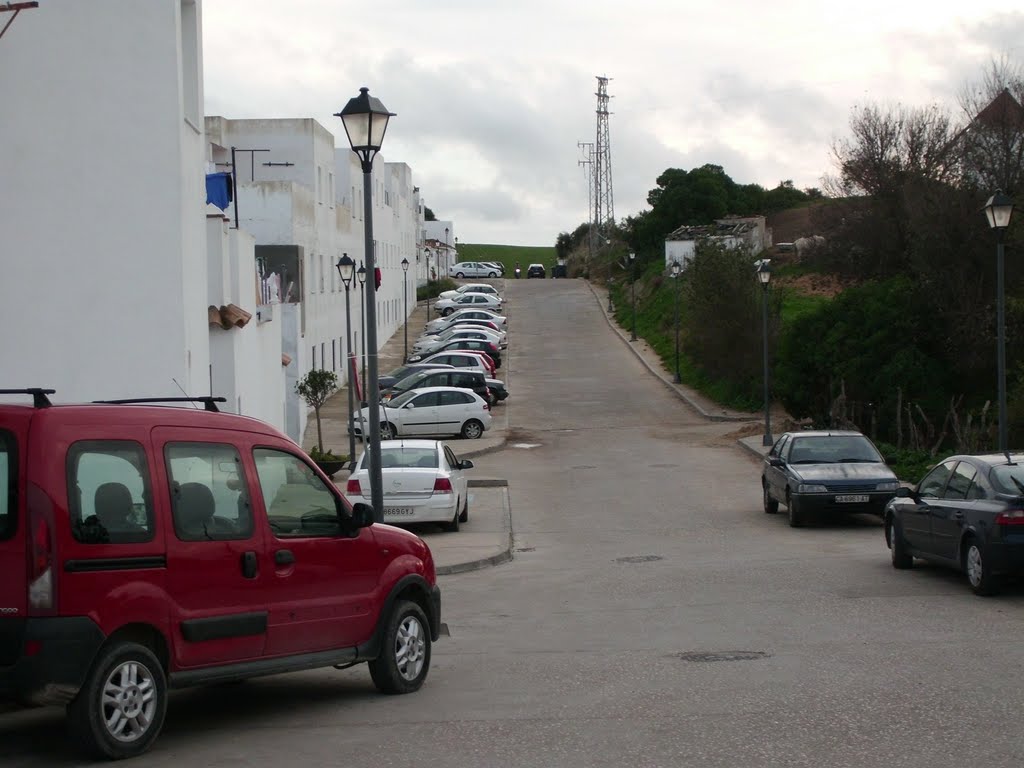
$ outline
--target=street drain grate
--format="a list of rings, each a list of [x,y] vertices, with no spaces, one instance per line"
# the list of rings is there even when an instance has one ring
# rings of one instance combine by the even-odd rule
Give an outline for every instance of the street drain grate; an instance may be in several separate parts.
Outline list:
[[[616,558],[615,562],[624,563],[642,563],[658,561],[663,559],[663,556],[651,555],[640,555],[636,556],[629,556]]]
[[[717,662],[758,660],[770,657],[769,652],[759,651],[736,651],[700,652],[694,651],[675,654],[675,658],[685,661],[694,662]]]

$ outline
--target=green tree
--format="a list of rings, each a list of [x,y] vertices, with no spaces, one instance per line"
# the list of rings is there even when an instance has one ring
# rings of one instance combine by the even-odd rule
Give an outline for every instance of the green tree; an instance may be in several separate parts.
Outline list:
[[[317,446],[320,454],[324,454],[320,410],[330,395],[338,388],[338,378],[335,372],[315,369],[308,372],[298,380],[295,386],[296,393],[300,395],[310,407],[314,409],[317,431]]]
[[[424,221],[437,221],[436,217],[433,211],[428,207],[424,205]]]

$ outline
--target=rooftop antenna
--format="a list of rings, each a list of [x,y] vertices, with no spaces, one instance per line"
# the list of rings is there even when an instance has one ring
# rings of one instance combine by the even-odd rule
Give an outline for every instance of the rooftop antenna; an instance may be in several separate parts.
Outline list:
[[[7,2],[5,3],[0,3],[0,13],[13,12],[13,14],[0,31],[0,38],[2,38],[7,29],[13,24],[14,20],[22,10],[30,9],[38,7],[38,2]]]

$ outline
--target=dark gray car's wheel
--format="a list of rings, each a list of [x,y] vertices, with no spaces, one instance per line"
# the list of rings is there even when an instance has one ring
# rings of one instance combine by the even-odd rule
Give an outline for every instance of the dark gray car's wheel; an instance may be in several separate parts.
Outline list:
[[[382,422],[380,426],[381,440],[389,440],[394,439],[397,435],[397,429],[389,422]]]
[[[901,527],[895,520],[890,520],[887,525],[887,535],[891,552],[891,561],[894,568],[899,569],[908,569],[913,567],[913,557],[908,551]]]
[[[463,426],[461,432],[462,437],[468,439],[477,439],[481,437],[484,431],[482,423],[474,418],[466,422]]]
[[[800,508],[799,500],[793,498],[787,489],[786,499],[786,503],[788,514],[788,520],[790,527],[802,527],[805,523],[805,516],[803,512]]]
[[[469,513],[468,506],[468,490],[466,497],[464,500],[463,508],[461,513],[458,520],[462,523],[468,522]]]
[[[995,594],[999,588],[998,580],[993,574],[986,555],[978,539],[970,538],[965,543],[963,557],[963,567],[970,586],[976,595],[987,596]]]
[[[417,603],[401,600],[396,602],[385,628],[379,657],[368,664],[372,680],[379,691],[388,694],[401,694],[414,692],[421,687],[428,674],[431,656],[431,640],[426,615]]]
[[[763,502],[764,512],[768,514],[777,514],[779,505],[778,501],[773,499],[770,494],[767,482],[763,480],[762,482],[763,488]]]
[[[166,676],[163,667],[150,649],[140,644],[125,642],[114,644],[102,651],[87,675],[84,684],[67,708],[69,728],[73,737],[92,755],[112,759],[123,759],[137,756],[148,750],[162,728],[167,706]]]

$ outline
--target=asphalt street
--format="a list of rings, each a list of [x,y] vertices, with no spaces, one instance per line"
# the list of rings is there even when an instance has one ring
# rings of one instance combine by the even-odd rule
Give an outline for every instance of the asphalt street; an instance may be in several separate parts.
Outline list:
[[[1024,738],[1021,734],[1024,590],[1016,586],[995,599],[973,597],[959,575],[919,564],[908,573],[892,570],[878,520],[862,516],[798,530],[761,511],[758,458],[737,445],[737,423],[709,421],[653,376],[608,324],[596,295],[580,280],[508,280],[505,287],[514,331],[506,371],[516,388],[507,405],[508,431],[505,449],[473,458],[480,476],[506,479],[514,539],[512,560],[496,567],[440,577],[449,633],[434,646],[433,667],[422,691],[401,698],[377,695],[364,668],[316,671],[178,693],[172,699],[164,733],[142,763],[148,766],[516,766],[707,766],[737,768],[752,766],[1020,766],[1024,760]],[[78,764],[63,738],[60,711],[0,715],[0,762],[5,768]]]

